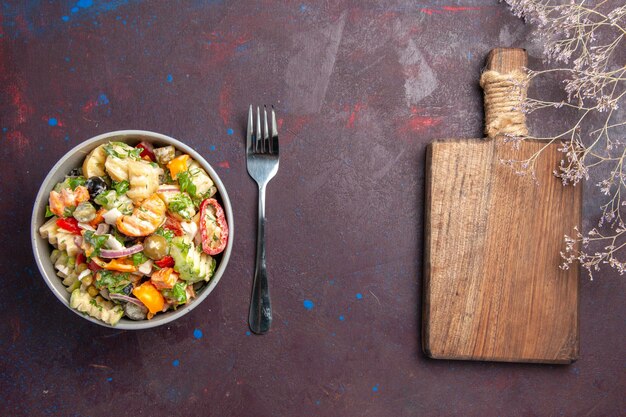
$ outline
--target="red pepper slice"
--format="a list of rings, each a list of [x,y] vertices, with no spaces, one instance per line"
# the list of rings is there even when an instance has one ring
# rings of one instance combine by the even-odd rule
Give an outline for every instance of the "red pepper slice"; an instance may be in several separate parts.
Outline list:
[[[56,220],[56,224],[58,227],[70,232],[74,234],[80,235],[81,234],[81,230],[76,219],[72,217],[68,217],[70,218],[60,218]]]
[[[222,207],[215,199],[211,198],[203,200],[200,209],[200,229],[202,241],[202,248],[204,252],[210,255],[215,255],[221,253],[225,248],[228,241],[229,230]]]
[[[88,263],[88,267],[91,271],[95,272],[102,269],[95,261],[91,260],[89,264]]]
[[[153,149],[151,144],[145,142],[141,142],[135,147],[143,150],[140,154],[140,158],[145,159],[147,158],[151,161],[155,161],[155,156],[152,150]]]
[[[174,234],[176,236],[182,236],[184,233],[181,226],[179,221],[171,216],[167,214],[166,220],[162,227],[165,229],[171,230]]]
[[[159,268],[165,268],[172,267],[176,264],[172,256],[166,255],[168,256],[166,256],[159,260],[154,262]]]
[[[81,251],[76,257],[76,265],[81,265],[79,264],[84,263],[86,262],[86,258],[84,254]]]

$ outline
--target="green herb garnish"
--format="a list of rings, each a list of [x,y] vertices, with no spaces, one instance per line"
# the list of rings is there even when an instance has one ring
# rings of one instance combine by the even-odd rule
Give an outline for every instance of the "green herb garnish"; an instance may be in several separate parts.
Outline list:
[[[69,187],[73,190],[74,190],[79,186],[85,185],[86,181],[85,177],[79,176],[77,177],[68,177],[67,180]]]
[[[113,182],[112,186],[116,191],[118,195],[122,195],[126,193],[129,190],[130,186],[129,182],[126,180],[122,180],[124,181],[117,182]]]
[[[144,254],[143,252],[139,252],[132,255],[133,264],[136,266],[140,265],[146,262],[148,259]]]
[[[187,302],[187,298],[186,289],[187,284],[183,282],[177,282],[172,289],[167,290],[167,289],[162,290],[163,295],[169,299],[175,300],[177,304],[183,304]]]
[[[95,299],[91,299],[88,303],[96,307],[100,311],[102,312],[103,311],[103,307],[97,303]]]
[[[169,242],[171,242],[171,241],[175,236],[174,232],[171,230],[163,228],[160,228],[155,231],[155,234],[159,235],[163,237]]]
[[[51,213],[50,207],[48,204],[46,207],[46,211],[45,216],[46,218],[51,217],[55,215],[52,211]]]
[[[92,246],[94,249],[93,255],[98,256],[100,255],[100,249],[105,245],[108,240],[109,236],[107,235],[97,235],[92,231],[86,230],[83,236],[85,242]]]
[[[120,294],[124,293],[124,288],[128,286],[131,282],[129,278],[129,273],[126,272],[125,273],[105,270],[99,270],[96,278],[95,285],[98,289],[107,288],[110,293],[116,293]]]
[[[168,205],[169,210],[178,214],[182,217],[186,219],[191,219],[191,212],[193,207],[193,203],[191,199],[188,195],[183,193],[180,193],[175,196],[171,200]]]
[[[122,142],[111,142],[103,147],[107,155],[122,159],[130,158],[135,160],[139,160],[142,149],[130,147],[130,146]]]
[[[113,198],[110,202],[108,197],[113,197],[111,194],[112,189],[108,191],[102,192],[99,194],[94,198],[94,202],[101,206],[107,207],[109,204],[113,203],[114,199]]]
[[[183,192],[187,192],[191,197],[196,196],[196,187],[192,181],[192,175],[189,170],[178,174],[177,178],[179,183],[180,189]]]

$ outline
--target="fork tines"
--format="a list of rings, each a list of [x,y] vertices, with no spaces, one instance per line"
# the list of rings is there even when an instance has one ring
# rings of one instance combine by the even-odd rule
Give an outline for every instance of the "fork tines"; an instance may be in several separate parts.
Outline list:
[[[273,104],[271,107],[271,131],[268,127],[267,106],[263,104],[263,124],[261,124],[261,114],[260,107],[257,105],[256,114],[256,123],[253,122],[254,117],[253,112],[253,106],[250,104],[248,117],[247,138],[248,138],[247,149],[248,153],[278,155],[278,136],[276,118]]]

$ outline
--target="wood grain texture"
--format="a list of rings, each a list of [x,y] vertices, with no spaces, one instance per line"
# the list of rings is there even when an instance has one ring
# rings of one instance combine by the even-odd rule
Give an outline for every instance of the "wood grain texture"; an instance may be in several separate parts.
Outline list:
[[[423,351],[432,358],[555,363],[570,363],[578,357],[578,298],[579,272],[577,267],[564,272],[559,267],[564,234],[572,234],[574,226],[580,226],[582,206],[581,188],[564,187],[552,173],[562,156],[556,145],[547,147],[536,164],[537,182],[519,176],[499,161],[513,159],[525,159],[543,147],[545,143],[525,141],[517,152],[500,139],[493,140],[467,139],[434,142],[428,147],[426,169],[425,273],[423,315]],[[519,64],[519,53],[510,54],[508,49],[505,55],[491,53],[488,64],[512,69]]]

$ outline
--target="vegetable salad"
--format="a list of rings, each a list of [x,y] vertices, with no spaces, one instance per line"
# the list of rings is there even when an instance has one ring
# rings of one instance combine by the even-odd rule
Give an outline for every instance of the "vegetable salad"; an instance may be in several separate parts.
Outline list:
[[[189,303],[196,295],[196,291],[213,277],[216,265],[214,257],[225,249],[229,232],[223,209],[215,198],[217,190],[208,173],[187,154],[182,154],[172,146],[155,148],[149,143],[143,142],[134,147],[122,142],[110,142],[97,147],[88,154],[81,168],[72,170],[50,193],[46,214],[49,218],[39,229],[40,233],[54,248],[50,256],[58,275],[70,294],[70,307],[114,326],[123,316],[133,320],[151,319],[155,315]]]

